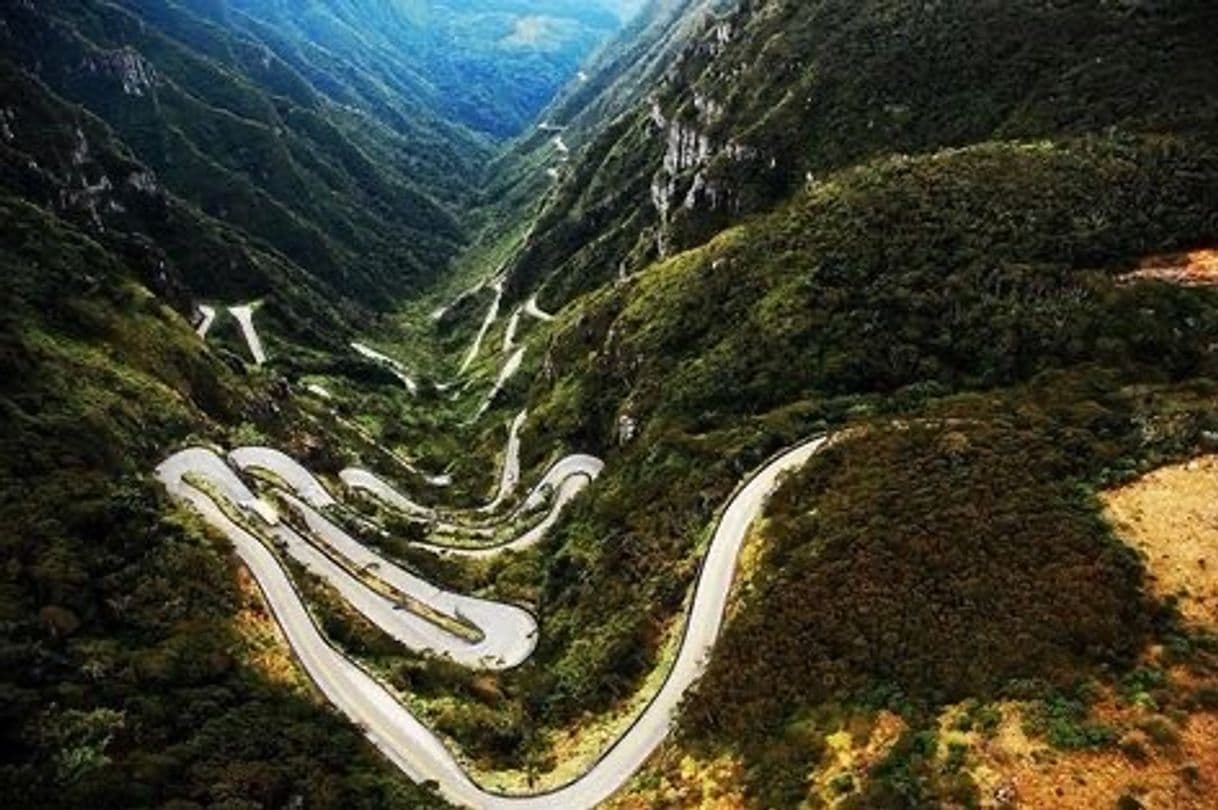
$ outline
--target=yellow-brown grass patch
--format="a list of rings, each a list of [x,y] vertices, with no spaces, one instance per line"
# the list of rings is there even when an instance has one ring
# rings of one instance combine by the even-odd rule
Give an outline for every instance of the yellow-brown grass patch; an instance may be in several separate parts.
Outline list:
[[[1122,539],[1144,554],[1151,589],[1160,597],[1178,596],[1181,614],[1186,620],[1213,625],[1218,617],[1218,456],[1212,455],[1157,470],[1130,484],[1105,493],[1103,499],[1107,516]]]
[[[1138,269],[1121,277],[1120,282],[1129,283],[1144,280],[1154,280],[1186,286],[1218,286],[1218,250],[1206,249],[1183,253],[1152,257],[1143,261]]]
[[[287,644],[277,624],[269,612],[262,594],[249,572],[244,566],[235,566],[235,574],[238,590],[241,596],[241,604],[233,620],[234,630],[242,641],[245,649],[243,658],[249,666],[271,683],[299,688],[307,688],[307,681],[291,655]]]
[[[983,807],[1052,808],[1063,810],[1091,810],[1095,808],[1113,808],[1122,796],[1134,797],[1150,810],[1201,810],[1214,807],[1213,799],[1218,789],[1218,716],[1210,713],[1192,715],[1179,731],[1178,740],[1169,747],[1138,739],[1141,732],[1126,734],[1125,742],[1143,753],[1135,757],[1122,748],[1077,752],[1056,750],[1024,733],[1020,710],[1014,705],[1003,706],[1003,721],[991,739],[970,741],[969,770],[981,790]]]

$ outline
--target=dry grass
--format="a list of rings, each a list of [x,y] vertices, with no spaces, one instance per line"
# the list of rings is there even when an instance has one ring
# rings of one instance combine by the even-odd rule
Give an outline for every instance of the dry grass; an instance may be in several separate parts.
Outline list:
[[[1063,810],[1088,810],[1114,807],[1123,795],[1138,799],[1147,810],[1201,810],[1214,807],[1214,796],[1218,794],[1218,715],[1208,713],[1191,716],[1172,744],[1157,743],[1138,730],[1126,733],[1119,748],[1099,751],[1062,752],[1026,735],[1018,704],[1002,705],[1003,721],[990,739],[973,734],[951,733],[947,738],[969,745],[968,770],[982,791],[982,807],[1053,808]]]
[[[1131,484],[1109,492],[1103,496],[1107,516],[1121,537],[1144,555],[1151,589],[1160,597],[1178,596],[1181,615],[1189,621],[1213,626],[1218,617],[1218,456],[1206,456],[1189,462],[1160,469]]]
[[[826,737],[827,751],[824,758],[812,775],[810,793],[826,806],[831,807],[843,797],[834,785],[839,779],[850,777],[854,784],[862,784],[866,779],[868,773],[886,757],[907,727],[903,719],[894,713],[883,711],[868,720],[861,727],[857,721]]]
[[[1218,286],[1218,249],[1195,250],[1187,253],[1153,257],[1144,261],[1138,269],[1121,277],[1120,282],[1127,283],[1145,280],[1154,280],[1186,286]]]
[[[647,767],[626,791],[614,797],[604,804],[604,810],[655,810],[660,807],[675,810],[735,810],[746,807],[745,799],[739,788],[743,781],[742,766],[738,760],[726,755],[710,761],[704,761],[669,747]]]

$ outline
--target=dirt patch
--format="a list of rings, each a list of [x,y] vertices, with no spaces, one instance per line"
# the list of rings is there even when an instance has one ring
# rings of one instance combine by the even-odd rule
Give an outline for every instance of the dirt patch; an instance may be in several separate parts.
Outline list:
[[[1218,784],[1218,714],[1194,714],[1179,731],[1178,739],[1168,747],[1147,741],[1130,754],[1134,740],[1118,749],[1090,752],[1069,752],[1056,750],[1025,735],[1018,706],[1003,706],[1003,721],[991,739],[972,741],[969,770],[982,792],[982,807],[1055,808],[1062,810],[1088,810],[1114,807],[1124,795],[1137,800],[1148,810],[1201,810],[1212,807]]]
[[[1184,253],[1153,257],[1143,261],[1139,269],[1120,277],[1119,282],[1130,283],[1146,280],[1155,280],[1185,286],[1199,287],[1204,286],[1218,286],[1218,250],[1208,249]]]
[[[1218,456],[1206,456],[1183,464],[1162,468],[1129,485],[1104,493],[1103,499],[1107,516],[1121,537],[1144,555],[1151,589],[1161,597],[1178,596],[1181,615],[1189,621],[1212,625],[1218,622]]]

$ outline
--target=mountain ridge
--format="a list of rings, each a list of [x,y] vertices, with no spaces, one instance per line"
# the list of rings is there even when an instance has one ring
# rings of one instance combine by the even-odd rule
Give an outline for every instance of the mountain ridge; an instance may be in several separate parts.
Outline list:
[[[485,0],[424,35],[420,14],[449,7],[343,0],[303,12],[263,0],[51,0],[0,11],[0,260],[7,276],[0,326],[4,547],[0,649],[7,666],[0,782],[18,802],[54,806],[209,804],[435,807],[443,800],[404,777],[311,689],[277,637],[273,613],[232,567],[228,546],[156,485],[154,465],[179,449],[250,447],[280,451],[348,499],[325,518],[429,588],[524,609],[540,629],[518,666],[478,671],[410,648],[268,543],[325,643],[370,674],[482,790],[536,795],[589,770],[646,706],[681,646],[693,591],[720,507],[768,458],[828,435],[825,450],[784,480],[746,531],[707,672],[684,697],[674,728],[607,806],[875,807],[1006,806],[1020,796],[1060,795],[1066,808],[1159,800],[1200,809],[1218,780],[1206,757],[1218,679],[1213,627],[1179,611],[1101,508],[1101,492],[1212,450],[1218,430],[1218,298],[1208,284],[1171,284],[1170,254],[1218,246],[1218,57],[1207,39],[1218,19],[1200,0],[938,3],[651,0],[627,23],[609,6]],[[521,526],[459,525],[510,477],[534,482],[571,454],[605,462],[538,539],[508,555],[436,554],[497,543],[535,518],[533,499],[495,498]],[[575,14],[579,31],[531,21],[512,43],[540,49],[495,61],[463,97],[453,89],[531,13]],[[393,484],[404,510],[346,493],[353,468]],[[1085,795],[1063,773],[1089,761],[1106,765]],[[269,355],[260,363],[226,307],[237,306]],[[275,501],[276,477],[240,471],[253,493]],[[408,602],[381,612],[451,626]],[[201,303],[221,314],[208,334],[194,333]],[[589,31],[623,30],[594,54]],[[427,54],[399,50],[418,36],[435,36]],[[1027,750],[996,754],[1017,730]],[[1145,785],[1147,760],[1165,773]],[[555,78],[583,69],[562,92]]]

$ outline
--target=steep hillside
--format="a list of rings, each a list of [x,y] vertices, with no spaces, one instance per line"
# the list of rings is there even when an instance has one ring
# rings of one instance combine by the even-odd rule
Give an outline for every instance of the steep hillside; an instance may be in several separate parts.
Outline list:
[[[251,587],[234,578],[221,548],[194,522],[167,517],[165,497],[146,472],[166,448],[190,435],[223,440],[226,427],[247,421],[276,429],[267,391],[245,385],[200,343],[185,322],[136,280],[149,269],[139,245],[117,239],[102,245],[73,224],[5,193],[0,193],[0,265],[6,282],[0,294],[0,411],[0,512],[6,528],[0,548],[6,566],[0,596],[0,690],[3,694],[0,779],[8,804],[25,807],[152,806],[174,801],[212,803],[239,800],[278,805],[306,795],[319,807],[436,807],[434,796],[390,778],[388,768],[375,760],[357,734],[320,706],[274,647],[274,635]]]
[[[138,280],[191,321],[198,317],[194,302],[199,297],[246,300],[283,290],[266,312],[285,336],[322,344],[344,329],[352,307],[333,300],[331,288],[233,225],[211,217],[174,195],[151,169],[139,162],[102,121],[55,96],[45,85],[7,63],[0,63],[0,104],[6,112],[0,148],[1,181],[7,192],[56,213],[127,259],[139,272]]]
[[[544,285],[542,302],[556,305],[620,275],[633,274],[653,260],[699,244],[719,230],[790,196],[823,173],[883,154],[914,154],[989,140],[1032,139],[1105,132],[1110,127],[1149,132],[1211,131],[1215,119],[1213,51],[1205,34],[1216,26],[1213,8],[1199,1],[1138,4],[1010,2],[948,2],[929,7],[879,0],[862,4],[832,0],[808,3],[757,0],[714,15],[699,3],[682,19],[700,24],[698,37],[668,61],[662,82],[650,91],[651,100],[605,127],[584,149],[551,198],[528,245],[514,264],[512,287],[520,295]]]
[[[332,434],[339,426],[300,408],[279,368],[257,373],[234,318],[219,320],[205,342],[193,329],[211,321],[205,306],[258,301],[257,320],[273,359],[291,365],[303,346],[376,380],[376,368],[341,356],[354,326],[445,267],[466,236],[456,218],[488,153],[487,142],[434,112],[393,122],[340,102],[243,29],[217,23],[216,4],[71,2],[7,4],[0,14],[0,228],[3,312],[0,338],[3,475],[0,504],[6,526],[2,598],[4,723],[0,778],[10,802],[20,806],[157,806],[168,803],[287,805],[301,800],[320,807],[435,807],[444,804],[429,792],[397,778],[356,731],[325,708],[282,647],[255,584],[235,571],[224,547],[195,520],[176,516],[149,472],[169,449],[191,441],[233,445],[236,435],[332,454],[361,440]]]
[[[1199,598],[1165,582],[1207,583],[1203,531],[1169,560],[1164,538],[1111,523],[1112,489],[1218,447],[1218,295],[1209,272],[1218,236],[1218,15],[1206,1],[729,0],[453,0],[56,0],[8,3],[0,13],[0,382],[3,549],[0,783],[18,806],[221,806],[422,807],[500,802],[502,793],[634,807],[864,808],[1155,805],[1203,809],[1218,789],[1218,625]],[[158,479],[154,466],[194,452],[216,463]],[[220,453],[238,448],[283,459],[246,465]]]
[[[381,306],[444,263],[464,237],[453,215],[431,196],[432,181],[461,198],[460,177],[468,176],[480,153],[458,142],[442,153],[382,126],[373,141],[379,144],[380,155],[361,146],[377,128],[324,98],[260,43],[201,20],[179,6],[167,3],[109,4],[64,1],[29,7],[17,4],[4,13],[5,54],[46,83],[51,90],[101,117],[169,189],[206,212],[267,244],[333,290],[369,305]],[[426,155],[434,171],[416,180],[409,166]],[[204,297],[215,294],[202,286],[194,292]]]
[[[693,40],[702,34],[717,8],[728,8],[732,3],[703,0],[656,0],[644,3],[623,30],[609,42],[588,62],[580,80],[569,84],[540,115],[535,128],[520,134],[492,164],[488,176],[490,185],[475,213],[480,226],[478,244],[454,273],[442,279],[437,292],[456,294],[478,280],[477,275],[505,270],[527,242],[532,243],[535,234],[534,211],[558,204],[563,183],[583,161],[572,162],[572,150],[578,151],[606,131],[619,132],[619,117],[631,118]],[[460,320],[458,311],[447,311],[442,325],[447,329]],[[543,236],[547,226],[542,219]]]
[[[575,70],[577,63],[618,25],[623,8],[554,3],[539,17],[508,1],[451,9],[355,2],[290,10],[274,3],[56,1],[51,3],[9,5],[3,13],[0,35],[14,84],[30,80],[22,70],[67,102],[79,104],[104,122],[157,186],[199,209],[237,241],[258,245],[276,269],[208,260],[209,249],[189,250],[184,292],[204,301],[261,301],[277,335],[336,348],[345,322],[390,305],[439,276],[472,232],[467,214],[478,198],[478,179],[491,153],[490,141],[469,131],[458,107],[503,119],[502,132],[519,128]],[[18,149],[38,150],[24,97],[13,84],[5,112],[24,139]],[[543,22],[527,42],[511,43],[511,33],[535,17]]]
[[[407,121],[421,112],[497,138],[513,136],[526,127],[564,84],[573,79],[585,58],[619,27],[631,10],[621,3],[605,0],[595,2],[499,0],[412,0],[400,3],[366,0],[289,5],[261,0],[232,0],[225,15],[229,21],[294,45],[295,57],[280,53],[306,75],[314,74],[334,91],[390,111],[395,125],[401,114]],[[362,75],[353,81],[337,78],[330,61],[337,57],[358,67]]]
[[[945,4],[914,10],[906,4],[753,3],[709,22],[646,103],[609,122],[570,159],[510,270],[504,305],[540,289],[542,309],[562,310],[527,398],[532,414],[525,446],[558,442],[607,454],[609,470],[542,555],[540,607],[547,629],[534,660],[506,680],[508,694],[555,740],[569,723],[616,716],[666,659],[711,517],[743,472],[800,435],[857,423],[882,436],[892,421],[944,418],[998,423],[961,432],[981,455],[959,454],[963,479],[926,480],[908,502],[943,503],[948,515],[927,514],[918,535],[875,550],[883,566],[846,581],[875,594],[897,577],[893,603],[822,605],[851,593],[838,579],[809,577],[873,563],[852,535],[805,522],[779,529],[780,549],[759,559],[758,584],[723,640],[734,653],[718,656],[677,745],[640,782],[638,802],[663,801],[656,779],[686,790],[692,805],[717,794],[689,785],[689,763],[735,763],[742,804],[795,807],[813,789],[801,781],[824,753],[817,741],[839,730],[839,702],[872,718],[880,705],[901,714],[911,733],[866,792],[840,791],[863,808],[960,799],[917,742],[949,701],[1013,698],[1074,701],[1070,722],[1086,725],[1088,701],[1073,686],[1143,660],[1146,638],[1169,639],[1158,606],[1140,607],[1140,576],[1098,521],[1098,504],[1073,494],[1204,446],[1213,418],[1215,300],[1211,292],[1117,281],[1149,256],[1218,243],[1216,76],[1207,34],[1216,22],[1207,4]],[[1010,666],[1001,653],[1014,629],[980,615],[951,613],[968,594],[919,580],[913,563],[963,574],[1013,552],[960,493],[988,476],[1020,496],[993,509],[1021,527],[1012,542],[1042,544],[1025,504],[1053,499],[1070,557],[1114,554],[1110,570],[1078,574],[1101,589],[1085,599],[1133,611],[1113,625],[1042,599],[1057,555],[1006,563],[1018,581],[974,587],[1013,589],[1026,613],[997,612],[1028,627],[1067,613],[1082,622]],[[793,491],[796,515],[829,493],[890,515],[901,515],[910,482],[885,468],[953,463],[952,435],[939,444],[903,443],[857,482]],[[943,620],[941,633],[883,650],[908,602],[927,602],[925,617]],[[905,655],[941,668],[942,684],[929,688],[901,668]],[[1215,673],[1203,632],[1189,631],[1198,651],[1187,662],[1211,685]],[[1073,466],[1036,449],[1064,442],[1079,456]],[[1012,451],[1027,465],[1006,468],[992,456]],[[526,760],[555,763],[544,744]],[[974,549],[955,548],[978,531],[986,536]],[[845,610],[869,611],[869,624],[854,623]],[[1172,700],[1187,702],[1190,686],[1176,686]],[[973,510],[957,532],[955,509]],[[858,658],[839,652],[858,638]]]

